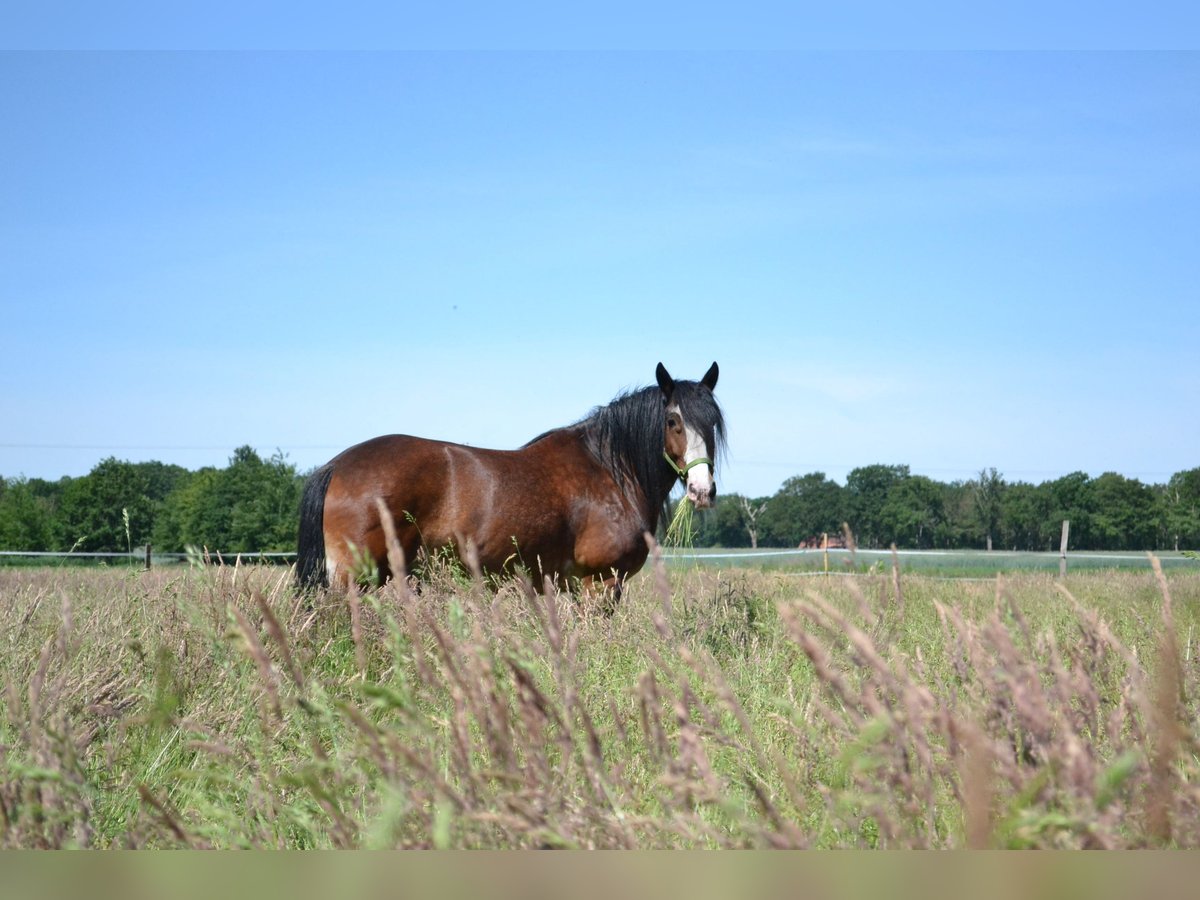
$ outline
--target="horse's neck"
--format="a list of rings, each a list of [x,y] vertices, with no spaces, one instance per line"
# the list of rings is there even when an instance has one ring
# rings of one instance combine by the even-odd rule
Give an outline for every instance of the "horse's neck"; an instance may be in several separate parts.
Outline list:
[[[523,451],[538,459],[539,464],[550,467],[555,459],[566,459],[574,456],[583,458],[588,465],[595,466],[606,475],[614,475],[613,468],[607,459],[589,449],[590,437],[585,425],[582,423],[548,432],[526,446]],[[660,496],[650,496],[646,485],[639,483],[634,476],[634,467],[630,460],[618,460],[617,471],[625,473],[617,479],[617,487],[628,502],[642,517],[645,527],[653,533],[656,529],[663,505],[674,483],[666,482]]]
[[[656,531],[659,519],[668,494],[673,486],[673,482],[665,481],[659,489],[653,491],[650,485],[642,483],[636,476],[636,468],[633,459],[618,459],[616,469],[624,474],[618,480],[621,492],[642,517],[645,529],[652,533]],[[606,460],[605,467],[610,468]],[[581,435],[581,446],[584,439]]]

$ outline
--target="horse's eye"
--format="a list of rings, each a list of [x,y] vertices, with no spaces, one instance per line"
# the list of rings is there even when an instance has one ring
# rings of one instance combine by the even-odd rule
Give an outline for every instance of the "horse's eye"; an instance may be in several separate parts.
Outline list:
[[[667,420],[667,426],[669,429],[674,430],[678,428],[678,419],[674,416],[670,416]]]

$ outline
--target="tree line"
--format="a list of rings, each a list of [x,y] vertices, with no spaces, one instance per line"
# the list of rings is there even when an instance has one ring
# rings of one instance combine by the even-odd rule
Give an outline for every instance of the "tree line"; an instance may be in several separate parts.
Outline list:
[[[1080,471],[1038,484],[1007,480],[994,468],[984,469],[974,479],[943,482],[911,473],[908,466],[875,464],[853,469],[842,486],[819,471],[791,478],[771,497],[724,496],[700,518],[697,546],[745,546],[792,547],[819,539],[823,533],[838,536],[847,522],[858,544],[867,548],[960,549],[1058,550],[1063,520],[1070,520],[1070,547],[1079,550],[1176,550],[1200,548],[1200,468],[1177,472],[1166,484],[1152,485],[1111,472],[1092,478]]]
[[[847,522],[860,546],[872,548],[997,548],[1023,550],[1057,550],[1063,519],[1071,521],[1071,548],[1081,550],[1171,550],[1200,548],[1200,468],[1175,473],[1166,484],[1150,485],[1110,472],[1093,479],[1081,471],[1038,484],[1006,480],[995,468],[982,470],[974,479],[944,482],[911,473],[908,466],[875,464],[851,470],[843,486],[819,471],[788,479],[773,496],[753,498],[727,494],[696,517],[695,546],[790,547],[840,534]],[[130,463],[110,457],[101,461],[84,477],[51,480],[0,477],[0,550],[25,550],[121,552],[151,544],[161,552],[182,552],[190,545],[230,554],[295,550],[299,503],[305,477],[280,452],[264,460],[252,447],[238,447],[225,468],[208,467],[195,471],[159,462]]]
[[[235,450],[226,468],[206,467],[195,471],[159,462],[132,463],[111,458],[103,459],[86,476],[56,480],[0,478],[0,549],[105,552],[122,552],[150,544],[161,552],[183,552],[190,545],[228,553],[295,551],[300,497],[304,479],[280,452],[265,460],[252,447],[244,446]]]

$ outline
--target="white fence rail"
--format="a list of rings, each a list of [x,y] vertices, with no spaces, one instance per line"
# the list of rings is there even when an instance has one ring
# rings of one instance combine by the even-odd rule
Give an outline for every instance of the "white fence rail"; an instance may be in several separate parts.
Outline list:
[[[225,553],[206,551],[198,553],[165,552],[153,551],[149,546],[129,552],[65,551],[0,551],[0,558],[59,559],[126,560],[143,563],[147,569],[154,562],[183,561],[192,558],[203,558],[232,562],[239,559],[250,561],[262,559],[293,559],[298,555],[294,552],[245,552]]]
[[[889,566],[893,553],[904,568],[936,577],[940,570],[967,570],[977,575],[983,572],[1055,571],[1065,575],[1067,556],[1061,552],[957,550],[882,550],[837,548],[821,549],[705,549],[663,548],[663,559],[674,564],[753,566],[759,563],[783,574],[806,575],[850,575],[855,563],[876,568]],[[292,562],[298,554],[284,551],[228,553],[209,551],[187,553],[154,551],[151,547],[140,547],[131,552],[57,551],[0,550],[0,563],[3,559],[127,561],[150,568],[155,564],[168,564],[193,559],[229,564],[261,561]],[[1073,569],[1117,568],[1137,569],[1150,566],[1148,553],[1092,551],[1078,551],[1068,555]],[[1164,569],[1200,568],[1200,560],[1177,553],[1155,553]]]
[[[144,550],[140,549],[136,551],[129,552],[43,551],[0,551],[0,556],[11,557],[114,558],[126,558],[139,559],[144,558]],[[219,554],[211,551],[209,555],[215,557],[219,555],[231,558],[236,556],[271,557],[294,557],[296,552],[248,552]],[[152,551],[153,557],[184,559],[188,558],[188,553]]]

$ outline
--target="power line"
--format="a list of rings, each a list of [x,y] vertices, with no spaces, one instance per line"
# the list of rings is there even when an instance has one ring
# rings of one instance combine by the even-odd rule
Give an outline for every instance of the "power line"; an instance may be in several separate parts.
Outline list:
[[[34,444],[0,443],[1,449],[48,449],[71,450],[112,451],[147,450],[160,451],[228,451],[244,444],[238,444],[199,446],[173,445],[99,445],[77,444]],[[290,450],[330,450],[345,449],[337,445],[294,445],[286,448]]]

